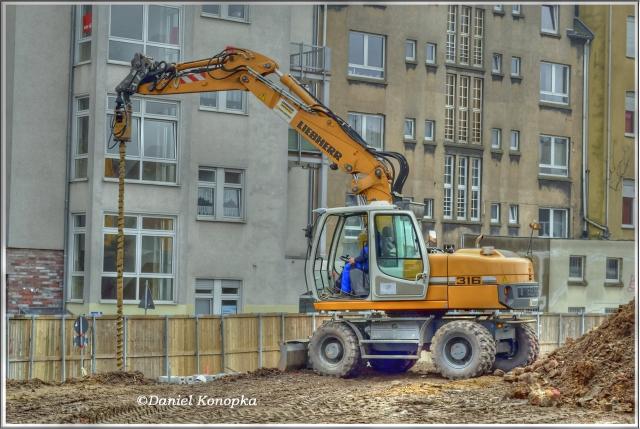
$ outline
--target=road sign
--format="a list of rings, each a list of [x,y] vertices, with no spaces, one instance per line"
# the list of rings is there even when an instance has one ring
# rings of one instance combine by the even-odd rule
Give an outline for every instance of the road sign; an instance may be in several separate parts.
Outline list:
[[[88,337],[84,336],[77,335],[76,337],[75,335],[73,342],[74,346],[82,348],[87,346],[88,344]]]
[[[74,328],[75,332],[79,335],[83,335],[87,332],[89,324],[87,319],[83,316],[79,316],[75,321],[74,324]]]

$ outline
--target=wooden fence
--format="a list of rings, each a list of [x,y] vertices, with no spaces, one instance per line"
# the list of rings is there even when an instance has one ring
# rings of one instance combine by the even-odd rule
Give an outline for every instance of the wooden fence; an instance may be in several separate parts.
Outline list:
[[[247,314],[223,316],[125,316],[124,335],[124,361],[126,370],[139,370],[151,379],[163,375],[190,375],[202,373],[212,374],[230,370],[240,372],[277,367],[280,355],[279,346],[283,341],[306,338],[325,320],[330,319],[327,315],[279,313],[275,314]],[[8,355],[5,361],[8,379],[22,380],[36,378],[46,381],[58,381],[81,376],[83,367],[89,374],[116,370],[116,316],[89,317],[88,344],[82,349],[74,345],[74,317],[48,316],[13,316],[7,318],[7,337]],[[538,316],[532,325],[539,333],[542,354],[548,353],[563,343],[567,337],[576,338],[602,322],[607,317],[602,315],[544,314]]]

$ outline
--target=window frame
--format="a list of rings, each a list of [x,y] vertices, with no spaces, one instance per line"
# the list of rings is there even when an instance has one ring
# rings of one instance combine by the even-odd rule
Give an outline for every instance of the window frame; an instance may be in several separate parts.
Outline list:
[[[540,31],[542,34],[559,35],[559,9],[558,5],[541,4],[540,27]],[[544,28],[544,25],[542,17],[544,12],[544,8],[551,8],[552,12],[552,17],[555,21],[555,29],[551,29]]]
[[[626,33],[625,50],[625,54],[627,58],[636,59],[636,52],[635,29],[636,26],[635,21],[635,16],[629,15],[626,20]]]
[[[635,117],[636,103],[635,91],[625,91],[625,126],[624,133],[625,137],[629,137],[634,138],[636,129]],[[632,117],[631,118],[631,131],[627,130],[628,116]],[[631,106],[632,110],[629,110],[629,106]]]
[[[408,62],[416,62],[417,60],[417,41],[414,39],[406,39],[405,42],[405,61]],[[406,51],[409,46],[409,43],[411,46],[412,54],[411,58],[407,56]]]
[[[585,279],[585,270],[586,256],[582,255],[569,255],[569,265],[568,280],[570,281],[583,282]],[[580,276],[578,277],[573,276],[571,271],[572,267],[572,259],[580,261],[579,268],[580,266]]]
[[[449,4],[447,11],[446,31],[445,48],[445,63],[455,63],[457,57],[456,52],[457,26],[457,22],[458,6]]]
[[[605,257],[605,283],[612,284],[618,284],[622,282],[622,271],[623,259],[618,257]],[[614,279],[609,277],[608,269],[610,261],[616,261],[616,269],[617,277]]]
[[[503,74],[502,69],[502,57],[503,57],[501,53],[495,53],[495,51],[492,55],[492,68],[491,70],[492,74]],[[496,64],[496,59],[498,60]]]
[[[518,17],[522,15],[522,6],[519,4],[512,4],[511,11],[512,16],[518,16]]]
[[[540,61],[540,79],[539,83],[540,87],[540,102],[547,103],[563,106],[568,106],[571,100],[570,95],[571,71],[571,67],[568,65],[558,63],[554,63],[546,61]],[[566,92],[558,92],[556,89],[556,75],[555,68],[558,67],[567,68]],[[551,65],[551,89],[548,91],[542,89],[542,69],[543,65]],[[544,99],[545,96],[558,97],[566,97],[566,102],[550,100],[551,99]]]
[[[474,42],[473,47],[473,61],[472,63],[473,67],[483,67],[483,48],[484,26],[484,9],[479,7],[475,8],[473,26],[473,38]]]
[[[498,150],[502,149],[502,138],[501,134],[502,129],[500,128],[492,128],[491,131],[491,149]]]
[[[539,207],[538,222],[542,225],[540,213],[543,210],[549,210],[549,235],[542,235],[543,228],[539,229],[538,237],[543,238],[569,238],[569,210],[565,208],[543,207]],[[554,223],[555,217],[557,212],[563,213],[565,229],[565,236],[559,236],[555,235],[554,227]]]
[[[384,150],[385,142],[385,137],[384,133],[385,129],[385,116],[381,115],[359,112],[353,111],[349,111],[348,114],[347,121],[350,125],[350,116],[360,116],[361,120],[361,128],[362,129],[358,130],[352,127],[365,141],[368,145],[377,149]],[[366,122],[368,117],[373,117],[381,119],[381,128],[380,132],[381,138],[381,147],[379,148],[373,145],[366,141],[366,135],[362,132],[367,130]]]
[[[387,38],[386,35],[350,30],[348,34],[355,33],[361,34],[364,36],[363,41],[363,64],[359,64],[351,63],[349,56],[349,46],[347,50],[347,76],[350,77],[363,78],[384,81],[386,78],[386,42]],[[369,54],[368,49],[369,37],[372,36],[382,38],[382,57],[381,61],[382,67],[377,67],[368,65]],[[379,72],[383,73],[380,77],[358,74],[355,70],[356,68],[360,68]],[[355,69],[352,73],[351,68]]]
[[[93,51],[93,45],[92,41],[93,35],[93,4],[79,4],[75,6],[75,17],[76,21],[74,51],[74,65],[79,65],[91,63]],[[92,22],[91,23],[91,34],[87,37],[82,36],[83,23],[82,18],[82,6],[89,6],[91,9]],[[80,44],[89,43],[89,59],[85,60],[79,60]]]
[[[509,207],[508,220],[508,224],[513,226],[514,225],[519,225],[519,205],[515,204],[510,204]],[[515,213],[515,218],[514,216]]]
[[[199,206],[196,199],[196,221],[203,221],[228,222],[242,223],[246,222],[246,169],[208,165],[198,165],[198,178],[196,182],[197,192],[201,188],[210,188],[214,190],[214,204],[212,216],[199,214]],[[240,189],[240,217],[224,216],[224,192],[225,188],[229,188]],[[239,173],[241,183],[237,184],[225,183],[225,172]],[[215,177],[215,182],[207,182],[199,179],[200,170],[214,171]]]
[[[510,133],[510,150],[516,152],[520,150],[520,131],[518,130],[514,130],[512,129]],[[514,144],[514,140],[515,142],[515,147]]]
[[[437,44],[432,42],[427,42],[425,46],[425,63],[431,65],[436,65],[437,63]],[[432,60],[430,60],[429,55],[429,48],[432,47],[433,49],[433,55]]]
[[[496,225],[501,223],[501,205],[498,201],[497,203],[491,203],[490,208],[490,224],[492,224]],[[494,218],[494,207],[496,210],[496,215]]]
[[[200,16],[206,18],[220,19],[222,20],[243,23],[247,24],[251,23],[250,16],[250,5],[237,3],[238,4],[230,3],[217,3],[220,9],[220,13],[216,14],[204,11],[203,7],[211,4],[201,5],[200,12]],[[245,18],[239,18],[228,15],[228,10],[229,6],[243,6],[245,13]],[[224,10],[226,13],[222,14]]]
[[[494,4],[493,9],[494,12],[499,13],[504,13],[504,5],[502,4]]]
[[[424,202],[424,210],[423,219],[427,219],[432,220],[434,217],[434,199],[432,198],[426,198],[422,201]]]
[[[455,177],[455,156],[450,154],[445,154],[443,178],[443,219],[450,220],[453,218],[453,184]]]
[[[557,177],[569,177],[570,155],[570,140],[568,137],[556,136],[544,134],[540,134],[539,142],[538,173],[540,176]],[[566,141],[566,152],[565,150],[566,165],[555,164],[555,146],[558,139]],[[542,137],[547,137],[551,139],[550,152],[550,164],[542,164]],[[542,171],[543,168],[552,169],[565,169],[565,174],[560,174],[546,173]]]
[[[513,56],[511,58],[511,65],[510,76],[520,78],[521,76],[521,57]],[[514,74],[514,60],[516,65],[515,69],[516,69]]]
[[[621,228],[635,228],[635,222],[637,213],[637,209],[635,189],[635,183],[634,179],[622,179],[622,213]],[[631,209],[630,218],[632,223],[624,223],[625,211],[625,199],[631,199],[630,205]]]
[[[198,110],[202,111],[240,115],[248,116],[248,102],[247,91],[237,90],[230,90],[228,91],[221,91],[201,93],[198,98]],[[238,91],[241,95],[241,101],[242,107],[240,110],[227,108],[227,95],[232,91]],[[209,95],[216,95],[216,100],[217,107],[207,106],[202,104],[202,97]]]
[[[426,119],[425,122],[425,130],[424,141],[434,141],[435,139],[435,120]],[[427,134],[427,129],[431,129],[431,135]],[[431,124],[428,127],[427,124]]]
[[[71,166],[71,177],[70,181],[87,181],[89,176],[89,150],[91,146],[89,142],[91,139],[90,126],[91,128],[91,100],[89,95],[79,95],[74,98],[74,124],[72,132],[72,137],[73,145],[72,154],[73,160]],[[82,154],[78,153],[80,136],[78,131],[80,118],[87,118],[88,135],[87,152]],[[86,173],[84,177],[77,177],[76,162],[83,159],[86,161]],[[86,110],[79,110],[79,101],[85,98],[88,102],[88,106]]]
[[[76,303],[84,303],[84,289],[86,282],[87,261],[86,260],[87,240],[86,242],[87,226],[86,222],[87,218],[85,212],[71,212],[69,220],[69,243],[70,241],[67,272],[66,278],[67,284],[67,302]],[[74,264],[77,250],[75,244],[76,243],[75,239],[77,235],[83,235],[85,254],[84,266],[82,271],[76,271]],[[73,279],[76,277],[82,277],[83,281],[82,292],[81,298],[73,297]],[[75,219],[80,216],[84,216],[84,226],[76,226]]]
[[[410,141],[416,140],[416,122],[415,118],[406,118],[404,119],[404,123],[403,136],[404,140],[412,140]],[[406,133],[407,129],[407,125],[410,125],[410,134]]]

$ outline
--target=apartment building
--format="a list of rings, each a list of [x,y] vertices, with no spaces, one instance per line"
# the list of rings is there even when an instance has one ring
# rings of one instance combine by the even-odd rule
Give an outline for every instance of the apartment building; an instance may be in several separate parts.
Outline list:
[[[118,154],[110,135],[116,85],[128,74],[130,61],[136,51],[167,61],[183,61],[210,57],[229,45],[249,48],[276,59],[284,73],[289,71],[290,59],[297,59],[291,71],[321,87],[328,74],[323,62],[305,60],[310,49],[318,59],[326,55],[315,38],[319,15],[316,6],[213,4],[192,5],[138,4],[34,5],[3,5],[7,45],[7,311],[28,311],[115,314],[116,280],[116,234]],[[133,98],[133,137],[126,154],[124,297],[124,314],[136,314],[146,287],[150,288],[156,305],[151,314],[218,314],[241,312],[298,311],[298,295],[305,291],[303,271],[304,233],[309,211],[324,198],[322,157],[313,153],[304,162],[286,124],[247,93],[232,91],[215,93]]]
[[[582,231],[581,198],[582,115],[583,109],[583,44],[593,36],[576,17],[574,7],[567,5],[474,5],[453,4],[449,5],[366,5],[328,6],[327,44],[332,50],[331,107],[341,116],[345,117],[371,146],[404,153],[410,165],[411,172],[403,194],[424,206],[423,233],[435,232],[439,247],[460,247],[463,234],[524,237],[530,235],[529,223],[537,222],[542,225],[536,236],[554,238],[579,237]],[[341,205],[350,198],[345,193],[347,178],[333,174],[329,180],[329,205]]]

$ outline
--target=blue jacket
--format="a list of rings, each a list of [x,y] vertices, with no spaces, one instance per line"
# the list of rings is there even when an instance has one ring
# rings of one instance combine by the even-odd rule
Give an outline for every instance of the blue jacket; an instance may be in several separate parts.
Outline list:
[[[341,291],[344,293],[351,293],[351,285],[350,278],[349,274],[351,269],[353,268],[351,263],[346,263],[342,272],[341,277]],[[365,245],[361,251],[358,257],[354,258],[355,262],[355,268],[363,271],[368,273],[368,245]]]

